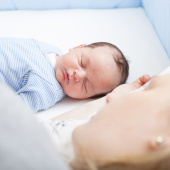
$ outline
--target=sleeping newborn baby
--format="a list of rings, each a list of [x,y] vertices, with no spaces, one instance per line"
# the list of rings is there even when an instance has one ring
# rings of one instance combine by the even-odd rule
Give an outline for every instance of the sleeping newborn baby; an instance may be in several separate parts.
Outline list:
[[[46,110],[54,105],[66,95],[77,99],[90,98],[88,97],[103,95],[111,91],[120,84],[125,83],[128,76],[129,68],[127,60],[119,49],[115,46],[109,43],[103,42],[95,43],[88,45],[81,45],[69,50],[69,52],[63,55],[61,51],[57,47],[32,39],[4,38],[0,38],[0,82],[9,86],[36,112],[42,110]]]

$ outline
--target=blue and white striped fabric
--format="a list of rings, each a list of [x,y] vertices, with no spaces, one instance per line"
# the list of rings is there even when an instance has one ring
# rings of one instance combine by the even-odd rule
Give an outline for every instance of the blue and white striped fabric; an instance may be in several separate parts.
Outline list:
[[[31,39],[6,38],[0,38],[0,82],[9,86],[19,95],[23,98],[25,102],[32,107],[35,112],[48,109],[65,96],[65,94],[63,90],[58,82],[55,77],[55,72],[53,67],[47,55],[49,53],[55,53],[61,55],[61,51],[56,47],[49,45],[48,44]]]

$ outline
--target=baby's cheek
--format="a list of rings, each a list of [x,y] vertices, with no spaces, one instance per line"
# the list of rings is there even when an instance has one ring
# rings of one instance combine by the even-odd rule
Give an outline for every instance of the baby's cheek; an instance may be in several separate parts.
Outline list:
[[[61,62],[61,64],[64,68],[67,67],[67,61],[64,57]]]
[[[56,78],[58,82],[62,85],[62,81],[63,77],[61,69],[57,69],[55,75],[56,73]]]
[[[63,89],[67,95],[73,98],[77,98],[77,94],[78,90],[75,90],[77,89],[73,86],[75,85],[68,85],[66,84]]]

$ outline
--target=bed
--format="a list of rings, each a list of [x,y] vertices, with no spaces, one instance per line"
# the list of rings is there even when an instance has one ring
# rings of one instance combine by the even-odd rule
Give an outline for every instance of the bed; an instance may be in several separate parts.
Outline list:
[[[144,74],[148,74],[152,76],[158,74],[170,65],[170,0],[85,0],[87,1],[79,0],[67,0],[63,1],[53,0],[2,0],[0,3],[0,37],[34,38],[57,46],[65,53],[71,48],[83,43],[88,44],[93,42],[104,41],[112,43],[118,46],[123,52],[129,61],[130,65],[130,74],[127,83],[131,83],[140,76]],[[13,125],[17,127],[19,131],[22,129],[20,125],[27,130],[32,129],[32,131],[29,135],[23,132],[22,135],[22,139],[25,143],[22,150],[27,149],[24,153],[19,149],[22,143],[14,142],[8,142],[8,138],[6,138],[7,141],[3,143],[7,148],[3,157],[6,161],[5,167],[12,170],[14,166],[17,169],[24,169],[26,165],[32,169],[50,169],[44,166],[48,165],[47,161],[53,160],[53,162],[49,162],[49,165],[55,165],[52,169],[56,169],[57,164],[55,159],[51,159],[55,156],[48,152],[50,144],[46,144],[46,151],[44,146],[36,142],[39,141],[47,140],[47,136],[39,137],[39,130],[43,133],[42,127],[36,129],[36,122],[32,121],[33,118],[30,119],[28,115],[23,117],[18,125],[18,119],[17,114],[23,115],[22,111],[17,105],[12,111],[12,116],[5,113],[7,122],[11,121],[11,133],[9,132],[10,128],[4,128],[9,134],[9,139],[11,139],[11,135],[18,133],[16,130],[13,134],[12,130],[14,130]],[[66,97],[64,99],[48,110],[39,112],[34,114],[39,121],[45,121],[82,105],[94,99],[77,100]],[[9,92],[8,98],[4,98],[2,93],[1,100],[2,109],[7,110],[9,113],[10,107],[4,107],[4,102],[13,105],[18,101],[9,100],[11,97]],[[34,150],[29,153],[35,155],[35,157],[27,155],[27,151],[30,150],[27,146],[31,137],[32,140],[31,147],[39,148],[37,152],[38,158],[34,152]],[[8,156],[14,155],[13,162],[10,167]],[[34,160],[41,161],[39,164],[34,163]],[[0,119],[4,126],[5,127],[4,119]],[[15,149],[9,151],[9,146]],[[46,164],[42,164],[44,159],[46,159]],[[42,157],[40,155],[46,155],[46,158]],[[23,120],[27,123],[26,124],[22,124]],[[16,154],[16,151],[22,155]],[[23,163],[19,160],[22,158]],[[27,156],[23,158],[23,154]],[[3,128],[0,129],[4,132]],[[31,162],[27,161],[28,158]],[[7,133],[3,133],[5,136]],[[21,139],[19,135],[19,141]],[[13,113],[16,108],[17,110]],[[4,91],[0,88],[2,92]]]
[[[135,8],[98,9],[63,9],[55,10],[57,9],[47,10],[16,10],[0,11],[0,19],[1,23],[0,32],[0,37],[11,37],[34,38],[57,46],[65,53],[71,48],[83,43],[88,44],[93,42],[104,41],[112,43],[118,46],[123,52],[129,61],[130,65],[130,74],[127,83],[130,83],[140,76],[147,73],[152,76],[160,73],[164,69],[169,66],[170,62],[166,51],[160,40],[158,35],[148,17],[144,8],[140,6]],[[41,111],[35,114],[40,121],[46,120],[66,112],[89,101],[94,99],[79,100],[68,98],[70,97],[65,97],[65,98],[47,111]]]

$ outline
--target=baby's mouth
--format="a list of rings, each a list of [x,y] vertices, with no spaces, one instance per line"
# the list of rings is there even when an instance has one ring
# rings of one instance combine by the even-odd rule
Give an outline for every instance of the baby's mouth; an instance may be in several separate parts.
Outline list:
[[[69,75],[65,69],[65,79],[69,85]]]

